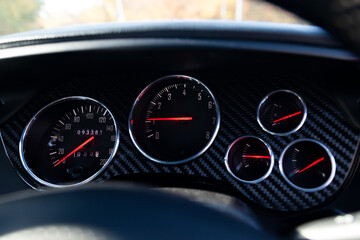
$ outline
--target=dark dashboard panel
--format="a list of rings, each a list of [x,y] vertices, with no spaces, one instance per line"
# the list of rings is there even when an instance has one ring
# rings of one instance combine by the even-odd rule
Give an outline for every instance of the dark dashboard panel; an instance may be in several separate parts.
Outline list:
[[[34,188],[42,187],[28,175],[21,165],[19,154],[19,140],[26,124],[36,112],[51,102],[67,96],[86,96],[101,101],[112,111],[120,126],[121,135],[119,149],[114,159],[105,171],[95,181],[124,180],[153,184],[160,187],[169,186],[197,188],[223,192],[240,198],[257,210],[273,213],[321,209],[338,196],[341,204],[336,207],[345,209],[346,202],[339,193],[346,189],[354,174],[358,163],[357,147],[359,134],[356,119],[349,110],[356,108],[357,91],[352,91],[352,98],[348,98],[346,91],[359,87],[352,74],[357,71],[357,57],[343,49],[323,31],[314,27],[283,27],[255,25],[217,24],[204,26],[199,23],[173,24],[152,24],[145,32],[140,24],[132,27],[104,26],[90,33],[87,28],[40,32],[24,35],[11,36],[0,40],[2,54],[0,64],[3,85],[0,91],[2,106],[0,111],[8,111],[0,116],[2,139],[11,162],[20,176]],[[146,86],[159,78],[175,74],[186,75],[196,78],[210,88],[219,104],[221,115],[220,130],[214,142],[205,153],[190,162],[170,166],[152,162],[141,154],[130,139],[128,121],[130,111],[135,99]],[[304,138],[314,139],[325,145],[333,153],[337,165],[335,178],[325,189],[313,192],[300,191],[289,185],[281,175],[278,164],[281,152],[293,141]],[[253,136],[261,138],[270,146],[274,154],[275,163],[272,171],[266,179],[256,184],[251,184],[238,181],[227,170],[223,160],[229,145],[241,136]],[[285,136],[275,136],[264,131],[257,122],[257,109],[260,102],[267,94],[280,89],[290,90],[301,96],[307,107],[307,119],[298,132]],[[342,101],[338,104],[340,94]]]
[[[52,80],[59,84],[50,84],[45,87],[12,118],[0,129],[9,156],[13,164],[22,177],[34,187],[40,187],[37,182],[33,181],[23,169],[19,159],[18,144],[23,129],[32,116],[41,108],[50,102],[66,96],[81,95],[94,98],[104,103],[113,112],[119,123],[121,132],[119,150],[109,168],[98,178],[98,182],[113,179],[160,178],[164,181],[159,185],[167,185],[167,179],[175,179],[177,186],[182,186],[184,182],[200,182],[210,189],[224,191],[233,195],[238,196],[250,204],[267,209],[285,211],[299,211],[316,207],[330,200],[341,187],[352,170],[352,166],[358,139],[358,131],[347,120],[321,84],[312,79],[288,71],[278,72],[263,66],[257,72],[251,71],[243,64],[243,68],[240,72],[231,68],[203,69],[177,72],[163,71],[136,73],[100,74],[69,77],[65,80],[54,76]],[[136,97],[145,86],[158,78],[172,73],[190,75],[205,83],[213,92],[219,103],[221,114],[220,131],[211,147],[201,156],[188,163],[170,166],[155,163],[144,157],[135,147],[130,138],[127,124],[130,109]],[[318,192],[308,193],[294,189],[284,179],[279,172],[278,161],[281,153],[285,146],[299,138],[310,138],[321,142],[329,148],[335,157],[337,165],[336,175],[332,183],[326,188]],[[274,169],[268,178],[257,184],[248,184],[237,181],[227,172],[224,162],[224,158],[228,147],[235,139],[246,135],[250,135],[259,137],[269,144],[274,152],[275,160]],[[304,100],[308,108],[308,117],[303,127],[296,133],[286,136],[274,136],[263,131],[255,119],[258,105],[264,96],[277,89],[287,89],[298,93]]]

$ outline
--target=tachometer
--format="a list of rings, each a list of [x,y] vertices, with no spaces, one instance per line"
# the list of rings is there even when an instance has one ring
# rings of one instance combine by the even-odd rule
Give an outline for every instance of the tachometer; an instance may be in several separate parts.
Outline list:
[[[142,91],[136,100],[129,118],[129,127],[130,135],[135,145],[143,155],[156,162],[169,164],[173,164],[185,162],[195,158],[202,154],[211,144],[215,138],[219,129],[220,119],[219,107],[213,95],[207,87],[199,81],[191,77],[175,75],[162,78],[154,82]]]
[[[54,187],[64,187],[82,184],[88,182],[96,177],[109,164],[116,152],[119,144],[119,132],[117,123],[109,109],[99,102],[91,98],[75,96],[77,97],[69,97],[58,100],[48,105],[38,112],[31,120],[26,127],[22,135],[19,147],[22,163],[26,170],[35,180],[44,185]]]

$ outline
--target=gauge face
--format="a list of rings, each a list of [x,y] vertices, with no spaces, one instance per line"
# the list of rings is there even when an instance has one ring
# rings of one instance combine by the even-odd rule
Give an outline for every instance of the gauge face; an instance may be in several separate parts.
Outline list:
[[[44,185],[54,187],[62,187],[78,185],[88,182],[97,176],[109,164],[118,148],[119,140],[119,132],[116,121],[111,113],[104,105],[97,101],[86,97],[68,97],[54,102],[50,104],[38,112],[32,119],[24,130],[20,143],[20,154],[23,165],[30,175],[37,181]]]
[[[305,104],[303,100],[295,93],[288,90],[278,90],[267,95],[261,102],[258,108],[257,117],[258,122],[263,129],[267,132],[274,135],[287,135],[297,131],[304,123],[306,119],[307,113],[307,109]]]
[[[281,155],[279,163],[280,170],[286,181],[294,187],[300,190],[310,192],[318,191],[329,185],[335,176],[336,165],[334,157],[328,149],[322,144],[314,140],[308,139],[302,139],[294,142],[287,146]]]
[[[225,158],[225,164],[229,172],[236,178],[241,181],[248,183],[257,183],[263,180],[270,175],[274,164],[274,158],[271,149],[265,142],[258,138],[250,136],[246,136],[238,139],[230,145]]]
[[[129,118],[129,127],[130,135],[135,145],[143,155],[156,162],[168,164],[174,164],[186,162],[199,156],[209,147],[215,138],[219,128],[220,118],[219,109],[217,103],[209,89],[199,81],[193,78],[185,76],[170,76],[157,80],[142,91],[136,100]]]

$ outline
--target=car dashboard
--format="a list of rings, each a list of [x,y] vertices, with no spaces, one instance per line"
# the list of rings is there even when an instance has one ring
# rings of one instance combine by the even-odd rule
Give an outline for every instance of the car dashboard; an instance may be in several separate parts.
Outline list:
[[[139,183],[157,188],[196,189],[225,194],[240,200],[264,219],[275,217],[280,221],[290,219],[294,225],[302,221],[338,211],[345,212],[359,210],[350,197],[357,182],[358,148],[360,119],[356,108],[358,101],[356,77],[358,58],[345,49],[324,31],[317,27],[251,23],[241,24],[222,22],[181,22],[169,23],[155,22],[148,25],[137,23],[121,26],[117,24],[69,28],[34,32],[31,37],[21,34],[0,39],[1,97],[2,104],[0,130],[4,151],[0,160],[5,167],[0,191],[4,194],[30,188],[43,191],[87,183],[122,182]],[[78,114],[84,122],[94,113],[97,127],[85,125],[63,134],[67,112],[69,123],[76,124]],[[99,157],[95,171],[87,160],[70,171],[66,166],[80,158],[102,155],[103,150],[106,157]],[[98,129],[103,120],[103,135],[109,131],[108,142],[96,142]],[[70,100],[85,103],[68,107]],[[82,176],[88,165],[92,172]],[[82,150],[70,151],[81,143]],[[193,99],[183,101],[184,93]],[[56,134],[53,147],[49,141]],[[160,144],[163,135],[168,137]],[[73,176],[70,181],[65,174]],[[60,127],[56,133],[50,131]],[[176,102],[165,107],[172,100]]]

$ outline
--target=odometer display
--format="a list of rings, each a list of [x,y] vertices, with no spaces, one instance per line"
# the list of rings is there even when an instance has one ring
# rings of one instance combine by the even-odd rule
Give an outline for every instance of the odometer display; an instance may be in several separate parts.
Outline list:
[[[23,165],[30,175],[41,184],[53,187],[61,187],[77,185],[87,182],[96,177],[109,163],[112,159],[117,149],[119,142],[119,132],[116,121],[110,111],[101,103],[91,98],[77,97],[68,97],[54,102],[45,107],[34,116],[27,126],[22,136],[20,143],[20,152]]]
[[[143,155],[154,161],[162,163],[173,164],[185,162],[195,158],[202,154],[211,144],[218,132],[220,120],[219,108],[213,95],[207,87],[196,79],[185,76],[169,76],[164,78],[157,80],[142,91],[136,100],[129,118],[129,128],[131,137],[136,146]]]

